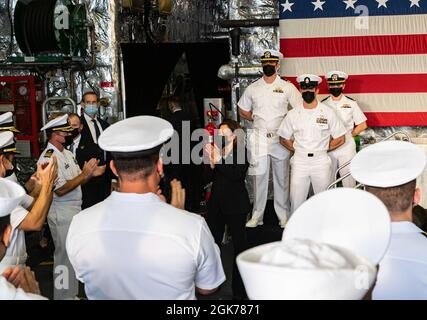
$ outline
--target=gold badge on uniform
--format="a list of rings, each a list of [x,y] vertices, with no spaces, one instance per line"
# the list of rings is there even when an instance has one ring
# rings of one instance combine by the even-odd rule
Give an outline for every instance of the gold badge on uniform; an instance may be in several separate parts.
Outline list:
[[[278,93],[284,93],[283,89],[280,87],[276,87],[273,91],[273,92]]]
[[[340,107],[346,109],[351,109],[351,106],[347,104],[345,104]]]
[[[54,152],[54,150],[52,149],[50,149],[46,151],[44,157],[48,158],[52,157],[52,156]]]

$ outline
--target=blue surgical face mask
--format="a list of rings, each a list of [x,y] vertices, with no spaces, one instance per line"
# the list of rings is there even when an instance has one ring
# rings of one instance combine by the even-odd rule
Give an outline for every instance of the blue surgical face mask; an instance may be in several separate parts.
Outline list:
[[[91,117],[94,117],[98,112],[98,108],[97,104],[86,104],[85,107],[84,111]]]

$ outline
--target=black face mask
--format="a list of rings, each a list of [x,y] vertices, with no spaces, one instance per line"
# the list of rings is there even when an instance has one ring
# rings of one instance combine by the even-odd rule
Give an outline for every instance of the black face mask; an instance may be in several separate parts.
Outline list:
[[[303,100],[307,103],[309,104],[313,102],[315,98],[315,92],[310,91],[306,91],[302,93]]]
[[[224,148],[230,144],[231,142],[232,141],[228,141],[227,137],[220,135],[219,135],[215,137],[214,142],[216,146],[220,149]]]
[[[337,97],[341,95],[343,91],[343,88],[342,87],[338,87],[336,88],[330,88],[329,91],[334,97]]]
[[[6,170],[5,175],[5,177],[9,177],[10,176],[14,173],[14,169],[10,170]]]
[[[73,137],[74,136],[70,135],[65,137],[64,136],[65,142],[61,144],[65,147],[65,148],[69,146],[73,143]]]
[[[276,72],[276,67],[272,65],[264,65],[263,68],[263,73],[268,77],[269,77],[275,74]]]
[[[75,139],[80,133],[78,128],[75,128],[71,133],[72,140],[73,139]]]

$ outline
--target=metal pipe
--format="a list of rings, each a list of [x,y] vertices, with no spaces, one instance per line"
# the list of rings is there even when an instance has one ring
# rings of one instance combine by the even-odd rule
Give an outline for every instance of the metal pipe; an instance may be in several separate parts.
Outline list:
[[[124,70],[124,65],[122,52],[120,52],[120,67],[121,87],[121,93],[122,103],[123,119],[125,119],[127,118],[127,114],[126,97],[126,92]],[[121,120],[123,120],[122,119],[118,119]]]
[[[252,76],[253,78],[260,77],[262,74],[262,67],[260,66],[239,66],[238,70],[238,74],[237,77],[251,78]],[[228,64],[220,67],[218,71],[218,76],[220,79],[227,80],[231,80],[235,78],[236,77],[235,66],[230,64]]]
[[[327,190],[332,189],[330,188],[336,187],[337,184],[343,180],[351,175],[351,174],[349,171],[348,173],[338,179],[332,183],[327,187]]]
[[[219,23],[220,27],[225,28],[236,28],[240,27],[244,28],[261,27],[278,27],[279,25],[279,19],[248,19],[244,20],[220,20]]]

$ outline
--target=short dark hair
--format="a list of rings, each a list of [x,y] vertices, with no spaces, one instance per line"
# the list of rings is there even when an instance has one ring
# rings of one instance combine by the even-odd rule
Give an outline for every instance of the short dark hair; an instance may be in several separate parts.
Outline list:
[[[410,209],[413,203],[413,198],[415,193],[416,187],[416,179],[399,186],[384,188],[366,186],[365,190],[373,194],[379,198],[385,205],[390,213],[391,214],[398,213],[402,213]]]
[[[95,95],[97,99],[98,102],[100,98],[99,97],[98,93],[94,91],[87,91],[89,92],[85,92],[82,97],[82,102],[83,102],[86,96],[89,95]]]
[[[233,132],[238,129],[242,129],[241,125],[236,121],[231,119],[226,119],[219,125],[219,129],[222,125],[227,125],[228,127]]]
[[[7,227],[10,223],[10,215],[6,215],[8,216],[0,217],[0,237],[2,237]]]
[[[80,116],[76,113],[71,113],[67,116],[70,118],[71,117],[76,117],[80,119]]]
[[[143,156],[127,157],[123,157],[118,154],[112,154],[113,160],[116,168],[120,177],[126,176],[126,180],[130,180],[133,181],[141,179],[144,180],[148,178],[152,173],[160,157],[158,152],[149,155]]]

